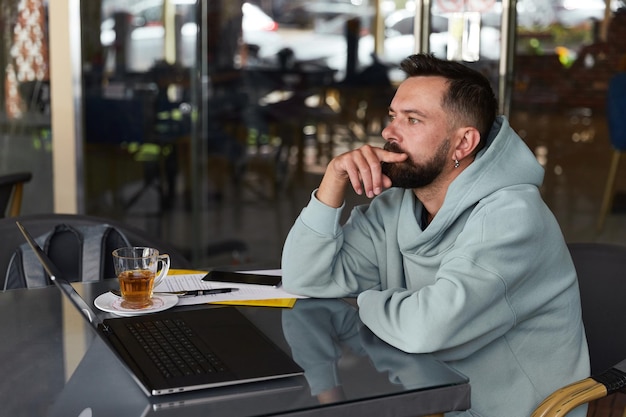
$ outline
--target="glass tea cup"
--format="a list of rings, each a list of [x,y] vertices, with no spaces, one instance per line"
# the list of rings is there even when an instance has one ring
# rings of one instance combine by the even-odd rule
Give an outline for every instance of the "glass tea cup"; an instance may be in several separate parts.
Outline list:
[[[167,274],[170,267],[170,259],[168,254],[160,254],[157,249],[148,247],[123,247],[113,251],[114,268],[119,282],[122,301],[121,306],[130,309],[143,309],[151,306],[154,287],[158,285]],[[159,271],[159,264],[161,264],[161,268]]]

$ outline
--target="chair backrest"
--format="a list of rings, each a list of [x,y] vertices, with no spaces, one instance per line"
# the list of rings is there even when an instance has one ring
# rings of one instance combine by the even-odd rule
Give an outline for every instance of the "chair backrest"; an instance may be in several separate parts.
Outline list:
[[[98,254],[102,253],[103,259],[99,277],[87,277],[91,280],[97,280],[114,277],[111,252],[116,245],[123,245],[126,241],[133,246],[149,246],[157,248],[160,252],[169,254],[172,268],[185,269],[191,268],[189,261],[173,246],[156,238],[141,230],[118,221],[93,216],[65,214],[39,214],[0,219],[0,284],[0,289],[5,288],[5,281],[8,276],[11,259],[24,243],[24,239],[15,223],[18,219],[34,237],[42,237],[42,241],[49,239],[42,236],[52,236],[58,241],[45,248],[59,268],[65,273],[76,275],[76,271],[82,271],[84,259],[82,239],[87,234],[98,238]],[[28,281],[11,279],[10,288],[28,287]],[[105,225],[105,234],[98,237],[91,231]],[[15,265],[11,265],[11,271],[15,277]],[[95,250],[94,245],[90,244],[91,251]],[[80,266],[75,264],[81,262]]]
[[[568,244],[578,275],[581,297],[583,319],[589,347],[592,375],[608,369],[623,359],[626,355],[626,312],[623,308],[626,295],[626,246],[606,243],[572,243]]]
[[[23,185],[31,180],[32,176],[31,172],[20,172],[16,173],[10,174],[0,176],[0,219],[7,216],[11,217],[19,215],[21,208]]]
[[[607,119],[611,143],[615,149],[622,151],[626,151],[626,72],[619,72],[611,78],[607,93]]]

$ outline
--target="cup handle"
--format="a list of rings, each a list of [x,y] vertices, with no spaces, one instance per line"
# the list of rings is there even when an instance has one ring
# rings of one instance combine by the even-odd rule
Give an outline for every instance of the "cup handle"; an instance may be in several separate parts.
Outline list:
[[[168,254],[162,254],[158,256],[157,263],[160,262],[162,266],[161,270],[160,270],[155,278],[154,283],[154,287],[158,286],[162,281],[163,279],[167,274],[170,268],[170,258]]]

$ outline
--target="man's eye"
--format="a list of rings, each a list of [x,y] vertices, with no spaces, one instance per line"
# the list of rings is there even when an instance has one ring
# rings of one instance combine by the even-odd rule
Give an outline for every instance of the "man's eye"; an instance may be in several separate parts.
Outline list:
[[[419,123],[419,120],[415,118],[410,118],[408,120],[410,125],[411,124],[415,124]]]

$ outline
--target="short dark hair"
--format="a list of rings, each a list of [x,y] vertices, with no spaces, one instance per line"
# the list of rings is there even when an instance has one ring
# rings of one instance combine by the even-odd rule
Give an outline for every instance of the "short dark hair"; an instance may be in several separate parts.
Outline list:
[[[486,139],[495,120],[498,107],[497,99],[489,81],[483,74],[459,62],[442,60],[431,54],[422,53],[409,56],[401,62],[400,67],[408,77],[421,76],[439,76],[448,80],[448,90],[442,101],[442,107],[452,113],[451,125],[456,126],[463,124],[470,124],[480,132],[481,140],[475,152],[481,149],[485,144]]]

